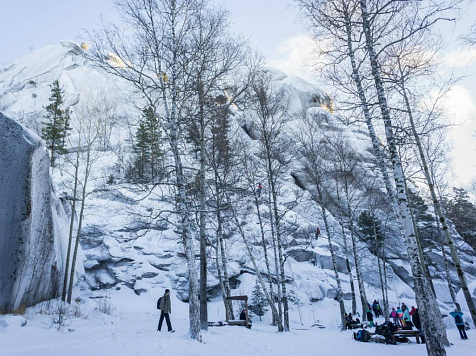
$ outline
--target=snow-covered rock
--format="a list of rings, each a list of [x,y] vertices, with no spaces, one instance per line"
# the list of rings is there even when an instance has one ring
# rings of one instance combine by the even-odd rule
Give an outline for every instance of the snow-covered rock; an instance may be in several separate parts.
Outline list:
[[[111,125],[110,145],[114,150],[105,150],[99,164],[92,171],[91,189],[96,190],[87,200],[81,242],[87,258],[85,282],[82,286],[97,293],[114,287],[144,298],[155,289],[171,288],[180,300],[188,301],[187,270],[180,238],[174,226],[175,218],[172,214],[169,221],[137,221],[137,216],[147,216],[156,211],[174,211],[173,193],[169,185],[157,186],[151,194],[145,195],[134,186],[121,180],[122,171],[115,169],[130,158],[130,139],[140,113],[137,108],[141,106],[128,84],[92,65],[81,55],[84,49],[69,40],[37,50],[21,58],[11,66],[0,71],[0,110],[37,133],[41,132],[41,123],[48,100],[51,82],[58,79],[65,92],[65,106],[71,106],[74,114],[75,107],[92,92],[101,93],[114,108],[119,119]],[[325,231],[313,246],[308,243],[317,226],[323,227],[320,209],[311,199],[305,199],[282,218],[289,234],[285,236],[287,260],[285,270],[288,283],[303,302],[318,301],[323,304],[334,301],[336,284]],[[322,90],[300,78],[272,69],[267,69],[274,83],[289,94],[291,114],[283,130],[291,141],[299,125],[299,113],[322,117],[321,129],[324,134],[342,134],[360,160],[358,170],[367,172],[378,179],[370,140],[365,127],[348,126],[332,113],[333,107],[332,99]],[[395,232],[388,234],[385,249],[391,303],[397,303],[403,298],[412,298],[412,276],[403,241],[390,221],[388,229]],[[253,268],[237,232],[230,231],[227,255],[233,293],[249,293],[254,285]],[[330,228],[335,234],[332,238],[346,301],[349,297],[350,283],[345,261],[341,228],[334,216],[338,216],[335,193],[329,190],[327,209]],[[357,247],[369,300],[380,297],[380,283],[375,252],[365,242],[359,241]],[[295,191],[306,192],[307,187],[298,158],[282,182],[282,205],[295,200]],[[250,149],[255,149],[258,133],[250,116],[234,113],[231,125]],[[220,296],[215,263],[209,263],[208,291],[211,297]],[[57,169],[52,179],[61,194],[70,194],[71,181]],[[476,277],[474,252],[460,254],[470,282]],[[440,251],[436,250],[431,257],[436,262],[431,275],[439,281],[445,279]],[[244,228],[251,238],[258,238],[260,234],[257,220],[251,215]],[[440,283],[436,289],[443,303],[448,301],[444,283]],[[258,257],[260,272],[267,273],[263,255]],[[111,185],[105,184],[110,174],[117,180]],[[458,290],[458,280],[452,270],[454,285]],[[252,278],[249,286],[243,281]],[[209,226],[211,237],[214,228]]]
[[[49,171],[50,165],[49,157],[41,140],[32,132],[13,120],[0,113],[0,260],[0,310],[10,311],[23,306],[30,306],[36,303],[56,296],[63,280],[65,243],[67,236],[67,217],[60,201],[53,192]],[[78,265],[78,272],[83,272],[81,256]]]

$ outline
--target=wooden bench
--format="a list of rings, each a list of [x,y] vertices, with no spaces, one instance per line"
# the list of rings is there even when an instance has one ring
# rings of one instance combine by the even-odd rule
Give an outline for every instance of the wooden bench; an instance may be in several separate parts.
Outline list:
[[[396,343],[395,336],[414,337],[416,338],[416,341],[419,345],[420,343],[420,337],[421,335],[419,330],[397,330],[399,331],[392,332],[392,340],[395,344],[395,341]],[[371,336],[373,336],[378,335],[374,332],[369,332],[370,337]]]
[[[399,331],[392,332],[392,338],[395,343],[395,336],[414,337],[416,338],[416,341],[419,345],[420,343],[420,331],[418,330],[397,330]]]

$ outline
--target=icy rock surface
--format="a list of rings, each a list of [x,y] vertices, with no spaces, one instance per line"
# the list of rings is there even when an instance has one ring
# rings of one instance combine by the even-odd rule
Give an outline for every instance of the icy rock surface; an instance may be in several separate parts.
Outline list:
[[[62,283],[63,273],[63,250],[65,245],[67,218],[60,202],[52,190],[49,172],[49,157],[39,138],[32,132],[13,120],[0,113],[0,265],[0,310],[10,311],[22,306],[30,306],[40,301],[54,297]]]

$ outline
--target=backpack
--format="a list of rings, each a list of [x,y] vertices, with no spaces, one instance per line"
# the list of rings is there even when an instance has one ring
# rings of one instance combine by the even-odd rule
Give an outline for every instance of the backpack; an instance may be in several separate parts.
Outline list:
[[[459,323],[459,325],[463,324],[463,320],[461,316],[460,315],[456,315],[455,318],[455,322],[458,326]]]
[[[160,297],[157,302],[157,309],[160,309],[160,305],[161,303],[162,297]]]
[[[365,342],[369,342],[371,338],[369,332],[366,330],[362,330],[364,329],[360,330],[356,333],[354,333],[354,338],[356,341]]]

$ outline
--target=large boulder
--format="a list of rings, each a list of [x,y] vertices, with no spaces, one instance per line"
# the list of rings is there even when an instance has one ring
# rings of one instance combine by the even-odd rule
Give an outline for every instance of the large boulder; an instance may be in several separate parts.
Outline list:
[[[45,147],[36,135],[18,123],[0,113],[0,284],[0,311],[9,312],[23,306],[27,307],[44,300],[56,297],[61,287],[64,274],[65,246],[66,245],[68,220],[61,203],[54,193],[49,173],[50,160]],[[82,272],[82,261],[79,257],[79,273]]]

